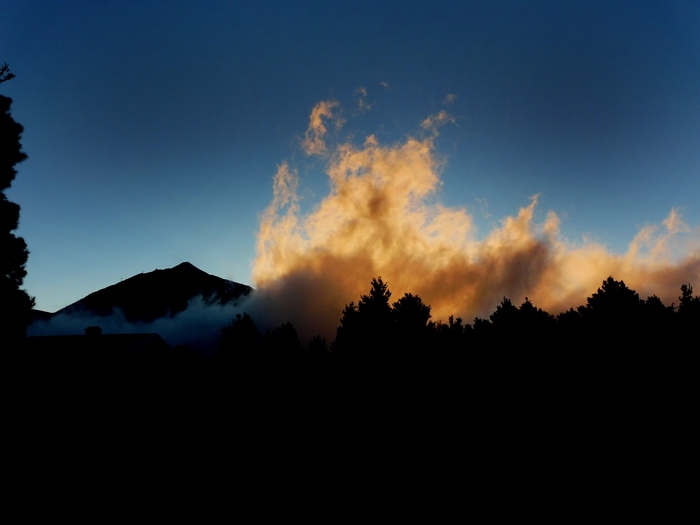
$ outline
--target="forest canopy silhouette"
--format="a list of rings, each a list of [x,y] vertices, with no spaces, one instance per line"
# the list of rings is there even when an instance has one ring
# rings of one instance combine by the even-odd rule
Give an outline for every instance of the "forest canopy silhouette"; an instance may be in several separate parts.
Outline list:
[[[380,276],[372,280],[368,294],[361,296],[357,304],[350,302],[342,311],[334,341],[327,347],[324,340],[320,351],[321,336],[314,337],[304,351],[293,325],[288,322],[264,335],[259,332],[253,319],[246,313],[237,315],[230,325],[223,328],[216,359],[223,363],[278,363],[282,360],[288,365],[296,359],[299,365],[313,356],[318,360],[320,352],[325,362],[352,371],[392,370],[438,364],[447,371],[464,359],[490,360],[500,355],[536,357],[556,353],[559,359],[576,359],[582,351],[592,356],[602,357],[608,362],[650,352],[660,357],[666,352],[680,352],[692,347],[696,329],[700,322],[700,296],[694,295],[691,284],[681,284],[678,304],[665,305],[655,294],[643,301],[637,292],[610,276],[587,299],[586,304],[565,311],[555,316],[538,307],[527,298],[518,306],[505,296],[488,318],[475,318],[472,323],[450,316],[447,322],[432,320],[431,309],[420,297],[407,292],[393,303],[388,285]]]

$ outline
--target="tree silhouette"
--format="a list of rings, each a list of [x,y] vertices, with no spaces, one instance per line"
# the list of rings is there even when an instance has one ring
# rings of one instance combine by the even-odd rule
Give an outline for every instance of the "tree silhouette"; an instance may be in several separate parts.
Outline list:
[[[474,320],[473,326],[475,338],[480,344],[487,340],[492,334],[494,328],[491,322],[487,319],[476,317]]]
[[[393,319],[393,314],[389,301],[391,294],[386,283],[380,277],[372,279],[369,295],[363,295],[357,305],[351,302],[344,308],[333,346],[333,351],[338,355],[338,359],[349,367],[357,369],[370,366],[370,362],[377,364],[382,361],[386,364],[395,333]]]
[[[395,335],[391,344],[395,362],[410,366],[417,364],[418,360],[425,361],[425,350],[430,346],[429,341],[431,325],[429,325],[430,313],[430,306],[424,304],[420,297],[411,293],[407,293],[392,305]]]
[[[624,366],[624,357],[612,354],[628,353],[644,342],[646,330],[643,325],[644,301],[640,299],[638,293],[626,286],[624,282],[608,277],[597,291],[587,298],[587,306],[579,306],[578,310],[581,315],[584,329],[581,334],[584,344],[594,351],[603,351],[610,363],[616,362],[614,366]]]
[[[12,118],[10,111],[12,99],[0,94],[0,269],[0,338],[10,346],[16,346],[25,336],[26,328],[30,321],[34,300],[21,288],[26,272],[25,267],[29,253],[25,241],[12,233],[19,226],[20,206],[7,199],[5,192],[11,185],[17,174],[15,166],[25,160],[27,156],[22,150],[20,139],[24,128]],[[0,84],[14,77],[6,63],[0,67]]]
[[[612,277],[608,277],[597,291],[587,298],[587,305],[579,307],[579,311],[584,319],[593,328],[618,332],[622,330],[629,329],[640,319],[644,304],[635,291],[628,288],[623,281],[616,281]]]
[[[578,337],[583,330],[583,320],[579,311],[572,307],[568,310],[560,313],[556,316],[557,331],[561,336]]]
[[[464,325],[463,320],[459,317],[455,318],[452,314],[448,319],[447,325],[439,320],[436,324],[431,322],[429,326],[434,332],[436,347],[444,352],[456,353],[465,349],[468,343],[469,335],[471,335],[472,327],[470,324]]]
[[[638,295],[635,291],[628,288],[623,281],[616,281],[610,275],[602,284],[602,288],[599,288],[592,296],[587,298],[587,304],[585,308],[585,315],[594,316],[597,318],[608,318],[619,319],[623,317],[630,317],[639,313],[642,303]]]
[[[321,337],[320,335],[315,335],[308,344],[308,351],[310,366],[315,370],[324,370],[329,364],[329,351],[326,339]]]
[[[392,315],[389,300],[392,294],[388,289],[388,285],[380,277],[371,280],[372,287],[368,295],[363,295],[358,305],[358,311],[361,317],[368,325],[378,330],[384,330],[390,325]]]
[[[393,303],[393,315],[396,323],[396,327],[400,334],[404,334],[410,337],[423,337],[427,329],[429,320],[431,316],[430,311],[430,306],[424,304],[421,298],[410,293],[406,293],[403,297]]]
[[[344,307],[340,321],[340,325],[336,331],[336,337],[331,348],[341,361],[346,359],[348,352],[351,348],[359,343],[360,335],[360,318],[357,305],[352,301]]]
[[[308,344],[308,350],[309,354],[320,359],[326,359],[328,352],[328,347],[326,341],[327,340],[319,335],[317,335],[312,337],[312,338]]]
[[[697,327],[700,326],[700,296],[693,296],[693,288],[689,283],[681,285],[681,295],[679,298],[680,302],[677,314],[680,328],[677,332],[678,345],[686,348],[698,345],[694,341],[697,337]]]
[[[681,317],[697,317],[700,313],[700,296],[693,296],[693,289],[690,283],[681,285],[681,295],[679,298],[680,303],[679,305],[678,312]]]
[[[497,306],[496,311],[490,315],[490,319],[493,324],[495,329],[505,332],[505,331],[516,330],[520,328],[520,313],[508,298],[503,297],[501,304]]]
[[[551,314],[537,307],[526,297],[524,301],[519,308],[523,330],[522,336],[537,346],[547,349],[552,347],[553,333],[556,327],[556,320]]]
[[[221,336],[218,343],[218,349],[216,353],[216,357],[219,362],[225,366],[229,366],[233,365],[242,368],[248,368],[258,366],[261,341],[261,336],[253,320],[247,313],[237,314],[230,324],[221,329]]]
[[[642,317],[646,329],[652,334],[660,336],[670,332],[675,317],[674,306],[665,306],[659,297],[653,295],[648,297],[644,303]]]
[[[268,330],[263,341],[263,349],[265,353],[266,367],[281,370],[290,369],[299,362],[301,355],[301,346],[296,329],[288,322],[272,330]]]
[[[0,83],[2,83],[11,79],[15,77],[15,75],[9,71],[9,67],[7,63],[6,63],[1,66],[0,67]]]

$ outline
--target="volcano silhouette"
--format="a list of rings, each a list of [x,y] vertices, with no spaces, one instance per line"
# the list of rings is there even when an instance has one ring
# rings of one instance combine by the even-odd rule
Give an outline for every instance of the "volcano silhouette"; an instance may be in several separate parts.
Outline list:
[[[247,295],[252,291],[251,287],[208,274],[188,262],[184,262],[174,267],[135,275],[123,281],[92,293],[72,304],[58,311],[52,315],[64,314],[87,313],[102,317],[110,316],[116,308],[120,309],[129,322],[150,322],[163,317],[173,317],[186,309],[190,300],[198,296],[208,305],[234,304],[237,299]]]

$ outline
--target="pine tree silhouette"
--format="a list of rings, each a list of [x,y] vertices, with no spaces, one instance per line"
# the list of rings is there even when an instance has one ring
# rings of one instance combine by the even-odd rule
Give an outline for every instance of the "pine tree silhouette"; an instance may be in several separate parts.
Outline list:
[[[20,139],[24,128],[12,118],[10,111],[12,98],[0,95],[0,269],[0,341],[4,341],[3,348],[16,347],[25,336],[26,328],[30,321],[34,300],[21,287],[26,274],[25,267],[29,253],[25,241],[20,237],[12,233],[19,226],[20,206],[7,199],[5,192],[11,185],[17,174],[15,166],[25,160],[27,156],[22,150]],[[0,84],[14,77],[6,63],[0,67]]]

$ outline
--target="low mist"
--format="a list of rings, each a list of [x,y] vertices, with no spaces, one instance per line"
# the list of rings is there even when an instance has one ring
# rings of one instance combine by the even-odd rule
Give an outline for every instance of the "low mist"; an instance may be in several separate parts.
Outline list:
[[[236,314],[244,310],[249,299],[245,298],[236,305],[209,305],[199,296],[189,301],[187,309],[172,317],[163,317],[149,323],[127,321],[121,309],[115,308],[110,316],[97,316],[85,312],[59,313],[47,320],[35,321],[28,329],[27,336],[66,335],[83,335],[87,326],[99,326],[105,334],[140,333],[157,333],[171,346],[185,344],[202,354],[210,356],[214,354],[221,331],[221,328],[231,323]]]

